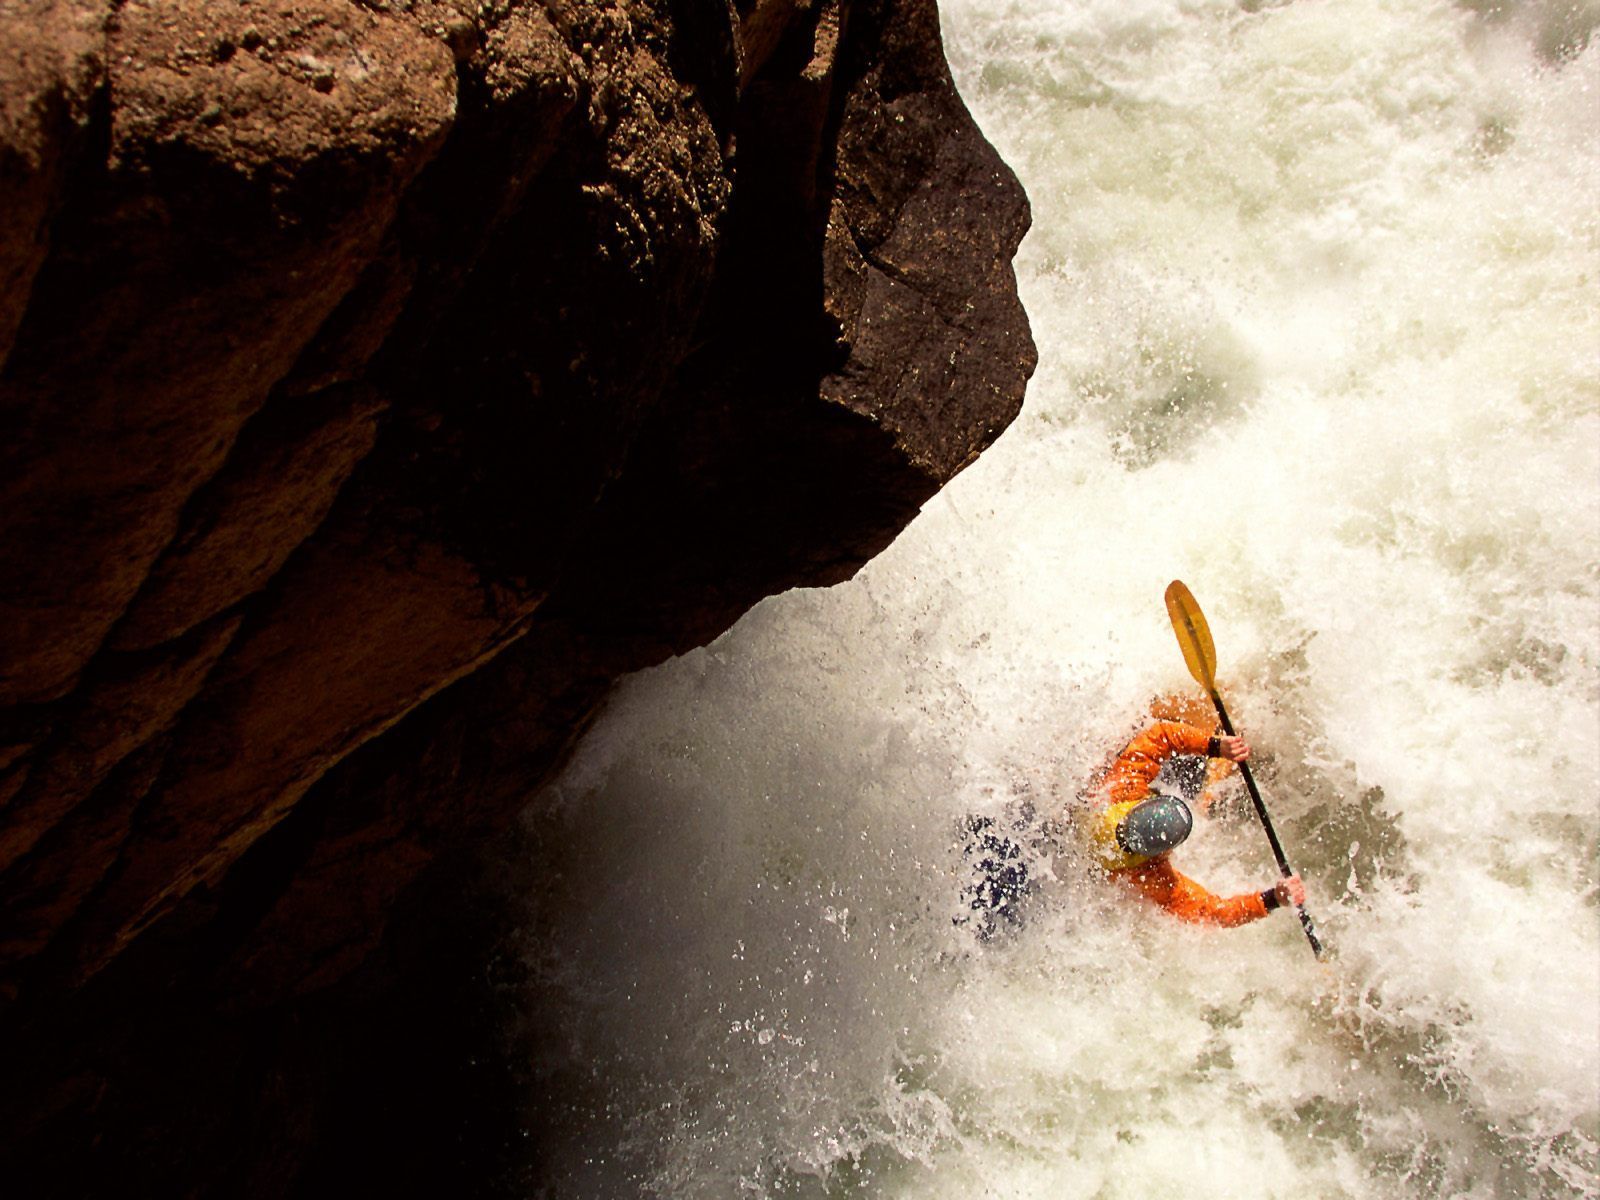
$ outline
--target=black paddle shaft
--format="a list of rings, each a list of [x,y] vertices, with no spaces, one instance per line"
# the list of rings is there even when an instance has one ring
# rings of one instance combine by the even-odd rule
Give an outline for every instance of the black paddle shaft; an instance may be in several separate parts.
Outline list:
[[[1239,767],[1259,819],[1265,831],[1283,877],[1290,877],[1293,873],[1247,762],[1239,762]],[[1320,959],[1323,954],[1323,948],[1315,932],[1311,917],[1302,904],[1296,909],[1304,931],[1316,957]],[[1236,735],[1219,693],[1212,689],[1210,694],[1224,731],[1230,737]]]

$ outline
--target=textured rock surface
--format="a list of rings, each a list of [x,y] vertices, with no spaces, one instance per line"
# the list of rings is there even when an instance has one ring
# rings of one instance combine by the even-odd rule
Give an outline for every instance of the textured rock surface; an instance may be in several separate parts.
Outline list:
[[[559,764],[616,677],[713,638],[765,594],[847,578],[1010,422],[1034,359],[1009,264],[1028,217],[1019,187],[973,126],[948,80],[932,0],[281,0],[0,0],[0,908],[1,1170],[23,1179],[54,1163],[43,1193],[91,1194],[110,1185],[182,1194],[279,1195],[490,1171],[494,1121],[453,1122],[444,1113],[498,1111],[494,1080],[465,1071],[483,1050],[481,931],[494,923],[473,885],[475,852]]]

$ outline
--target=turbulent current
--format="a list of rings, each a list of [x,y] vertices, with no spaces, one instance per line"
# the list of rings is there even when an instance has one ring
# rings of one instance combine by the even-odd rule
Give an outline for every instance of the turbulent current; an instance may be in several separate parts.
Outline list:
[[[1600,1104],[1600,44],[1596,3],[1402,0],[944,0],[946,44],[962,94],[1031,195],[1036,220],[1017,267],[1042,359],[1021,418],[852,583],[768,600],[714,645],[627,681],[562,778],[529,811],[528,1007],[543,1194],[565,1197],[1203,1198],[1596,1197]],[[1257,775],[1332,956],[1319,966],[1290,914],[1231,930],[1186,926],[1097,879],[1062,826],[1085,782],[1167,692],[1195,695],[1161,603],[1170,579],[1186,580],[1209,616],[1231,714],[1255,746]],[[1276,868],[1236,781],[1176,857],[1181,868],[1224,894],[1268,886]],[[1033,887],[988,941],[971,918],[972,816],[1015,835]]]

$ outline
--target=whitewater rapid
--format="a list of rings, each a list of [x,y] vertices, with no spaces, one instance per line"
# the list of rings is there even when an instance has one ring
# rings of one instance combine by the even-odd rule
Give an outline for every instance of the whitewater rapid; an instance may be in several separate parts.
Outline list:
[[[768,600],[714,645],[627,681],[563,777],[528,810],[527,1054],[537,1080],[529,1121],[546,1195],[566,1197],[1205,1198],[1596,1197],[1600,1111],[1600,48],[1587,45],[1600,5],[1356,0],[944,0],[946,44],[963,96],[1032,197],[1035,223],[1017,267],[1042,360],[1018,423],[850,584]],[[1163,691],[1192,689],[1160,600],[1169,579],[1188,582],[1210,617],[1233,717],[1256,745],[1258,776],[1334,959],[1319,967],[1287,914],[1233,931],[1190,928],[1129,901],[1041,842],[1022,927],[985,945],[960,923],[965,816],[1054,818]],[[1223,893],[1267,886],[1274,863],[1235,787],[1177,856],[1184,869]]]

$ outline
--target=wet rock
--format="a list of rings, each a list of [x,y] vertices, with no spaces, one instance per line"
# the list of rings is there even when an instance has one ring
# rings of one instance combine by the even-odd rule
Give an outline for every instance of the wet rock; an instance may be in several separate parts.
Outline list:
[[[220,467],[240,430],[355,281],[394,215],[402,190],[443,142],[455,114],[455,72],[449,53],[410,24],[337,0],[257,14],[288,48],[339,63],[351,84],[326,97],[303,85],[295,71],[246,52],[221,61],[196,51],[241,18],[234,3],[122,4],[106,38],[99,121],[77,141],[71,194],[62,195],[0,383],[0,698],[0,704],[51,701],[67,693],[172,537],[187,498]],[[9,12],[4,42],[28,44],[35,30]],[[224,110],[220,122],[198,119],[211,103]]]
[[[473,954],[496,917],[472,883],[477,853],[560,764],[618,677],[713,638],[766,594],[848,578],[1010,422],[1035,359],[1009,265],[1028,218],[1020,188],[976,130],[949,82],[932,0],[511,0],[39,3],[0,15],[0,686],[0,1050],[14,1066],[0,1100],[0,1172],[59,1162],[58,1194],[153,1189],[230,1195],[459,1185],[490,1170],[483,1133],[430,1141],[427,1114],[491,1103],[450,1056],[489,1028]],[[418,1023],[459,1033],[403,1053]],[[382,1090],[387,1122],[362,1115]]]
[[[258,415],[241,434],[225,466],[190,498],[177,535],[153,566],[108,643],[115,650],[137,650],[179,637],[197,624],[263,589],[297,548],[321,524],[347,477],[371,448],[376,436],[376,418],[386,405],[382,397],[368,388],[354,387],[278,403]]]
[[[94,679],[85,679],[49,740],[34,753],[25,788],[0,810],[0,873],[13,864],[82,799],[90,794],[119,762],[168,727],[192,700],[237,631],[238,618],[222,620],[152,654],[108,657]]]
[[[91,107],[104,83],[106,27],[110,6],[88,0],[29,0],[9,5],[0,20],[0,118],[0,365],[4,364],[27,303],[34,278],[49,249],[49,224],[59,204],[70,164],[90,131]]]

